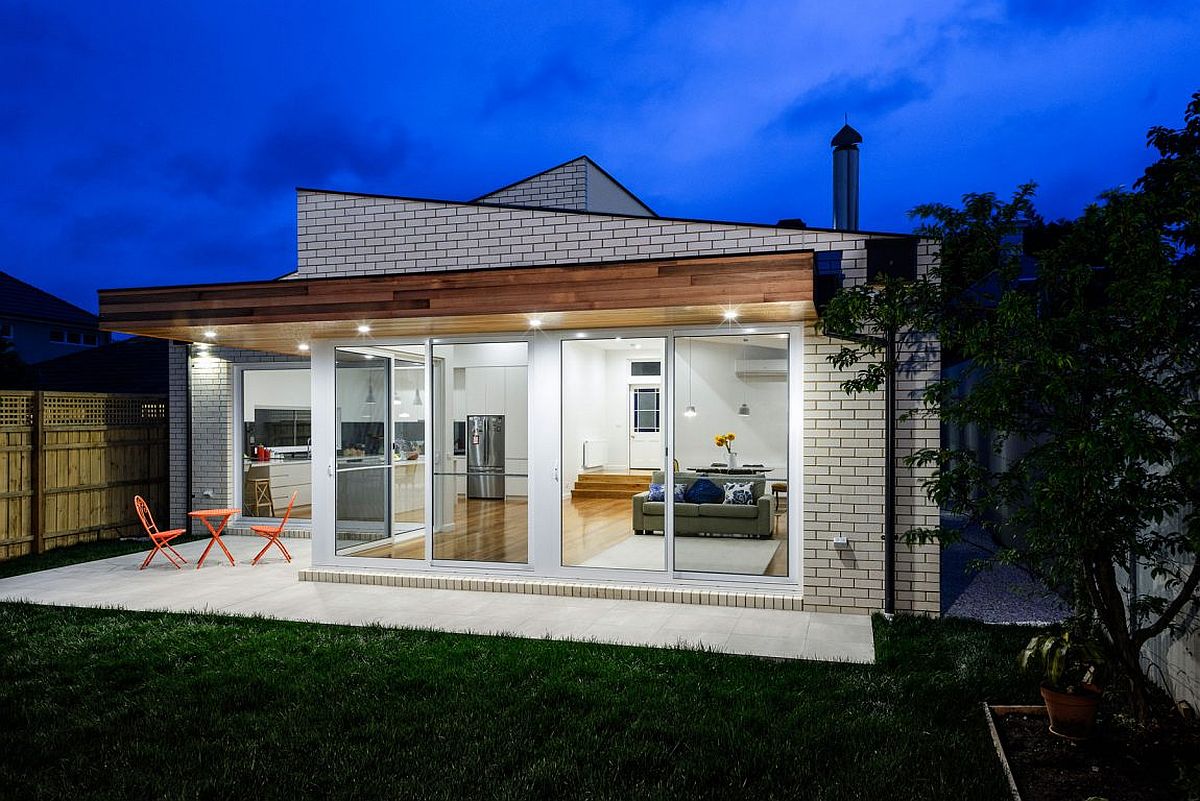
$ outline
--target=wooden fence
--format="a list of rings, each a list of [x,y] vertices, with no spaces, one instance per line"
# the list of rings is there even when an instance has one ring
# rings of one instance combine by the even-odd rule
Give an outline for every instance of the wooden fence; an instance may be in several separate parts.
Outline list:
[[[142,534],[133,504],[134,495],[141,494],[160,517],[168,513],[168,420],[166,399],[162,396],[0,391],[0,560],[82,542]]]

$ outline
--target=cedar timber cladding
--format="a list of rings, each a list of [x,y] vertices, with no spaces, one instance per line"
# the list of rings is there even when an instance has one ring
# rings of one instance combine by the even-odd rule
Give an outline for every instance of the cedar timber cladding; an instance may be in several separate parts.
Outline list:
[[[493,314],[562,311],[587,311],[682,306],[771,303],[812,303],[812,253],[805,252],[680,259],[563,267],[546,266],[475,271],[443,272],[131,290],[105,290],[102,295],[104,325],[123,330],[139,330],[167,325],[241,324]]]

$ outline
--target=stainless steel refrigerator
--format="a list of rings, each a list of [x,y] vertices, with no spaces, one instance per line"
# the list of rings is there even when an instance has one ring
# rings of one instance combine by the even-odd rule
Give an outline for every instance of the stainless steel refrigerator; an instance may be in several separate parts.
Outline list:
[[[505,464],[504,415],[468,415],[467,423],[467,498],[472,499],[503,499],[505,495]]]

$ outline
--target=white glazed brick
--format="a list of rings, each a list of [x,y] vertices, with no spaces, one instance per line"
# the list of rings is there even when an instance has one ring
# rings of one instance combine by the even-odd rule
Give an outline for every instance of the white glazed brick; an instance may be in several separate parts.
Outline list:
[[[773,226],[673,220],[542,209],[499,208],[495,206],[380,197],[365,197],[303,190],[297,194],[299,276],[306,277],[363,275],[461,269],[472,269],[739,253],[839,249],[846,254],[842,269],[852,278],[865,276],[865,242],[872,234],[778,228]]]

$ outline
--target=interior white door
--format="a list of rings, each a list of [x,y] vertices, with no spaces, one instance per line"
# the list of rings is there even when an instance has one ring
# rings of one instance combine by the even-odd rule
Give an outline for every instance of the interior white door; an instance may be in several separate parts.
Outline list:
[[[629,396],[629,457],[628,461],[630,469],[660,469],[662,462],[663,442],[662,438],[661,389],[659,385],[631,385]]]

